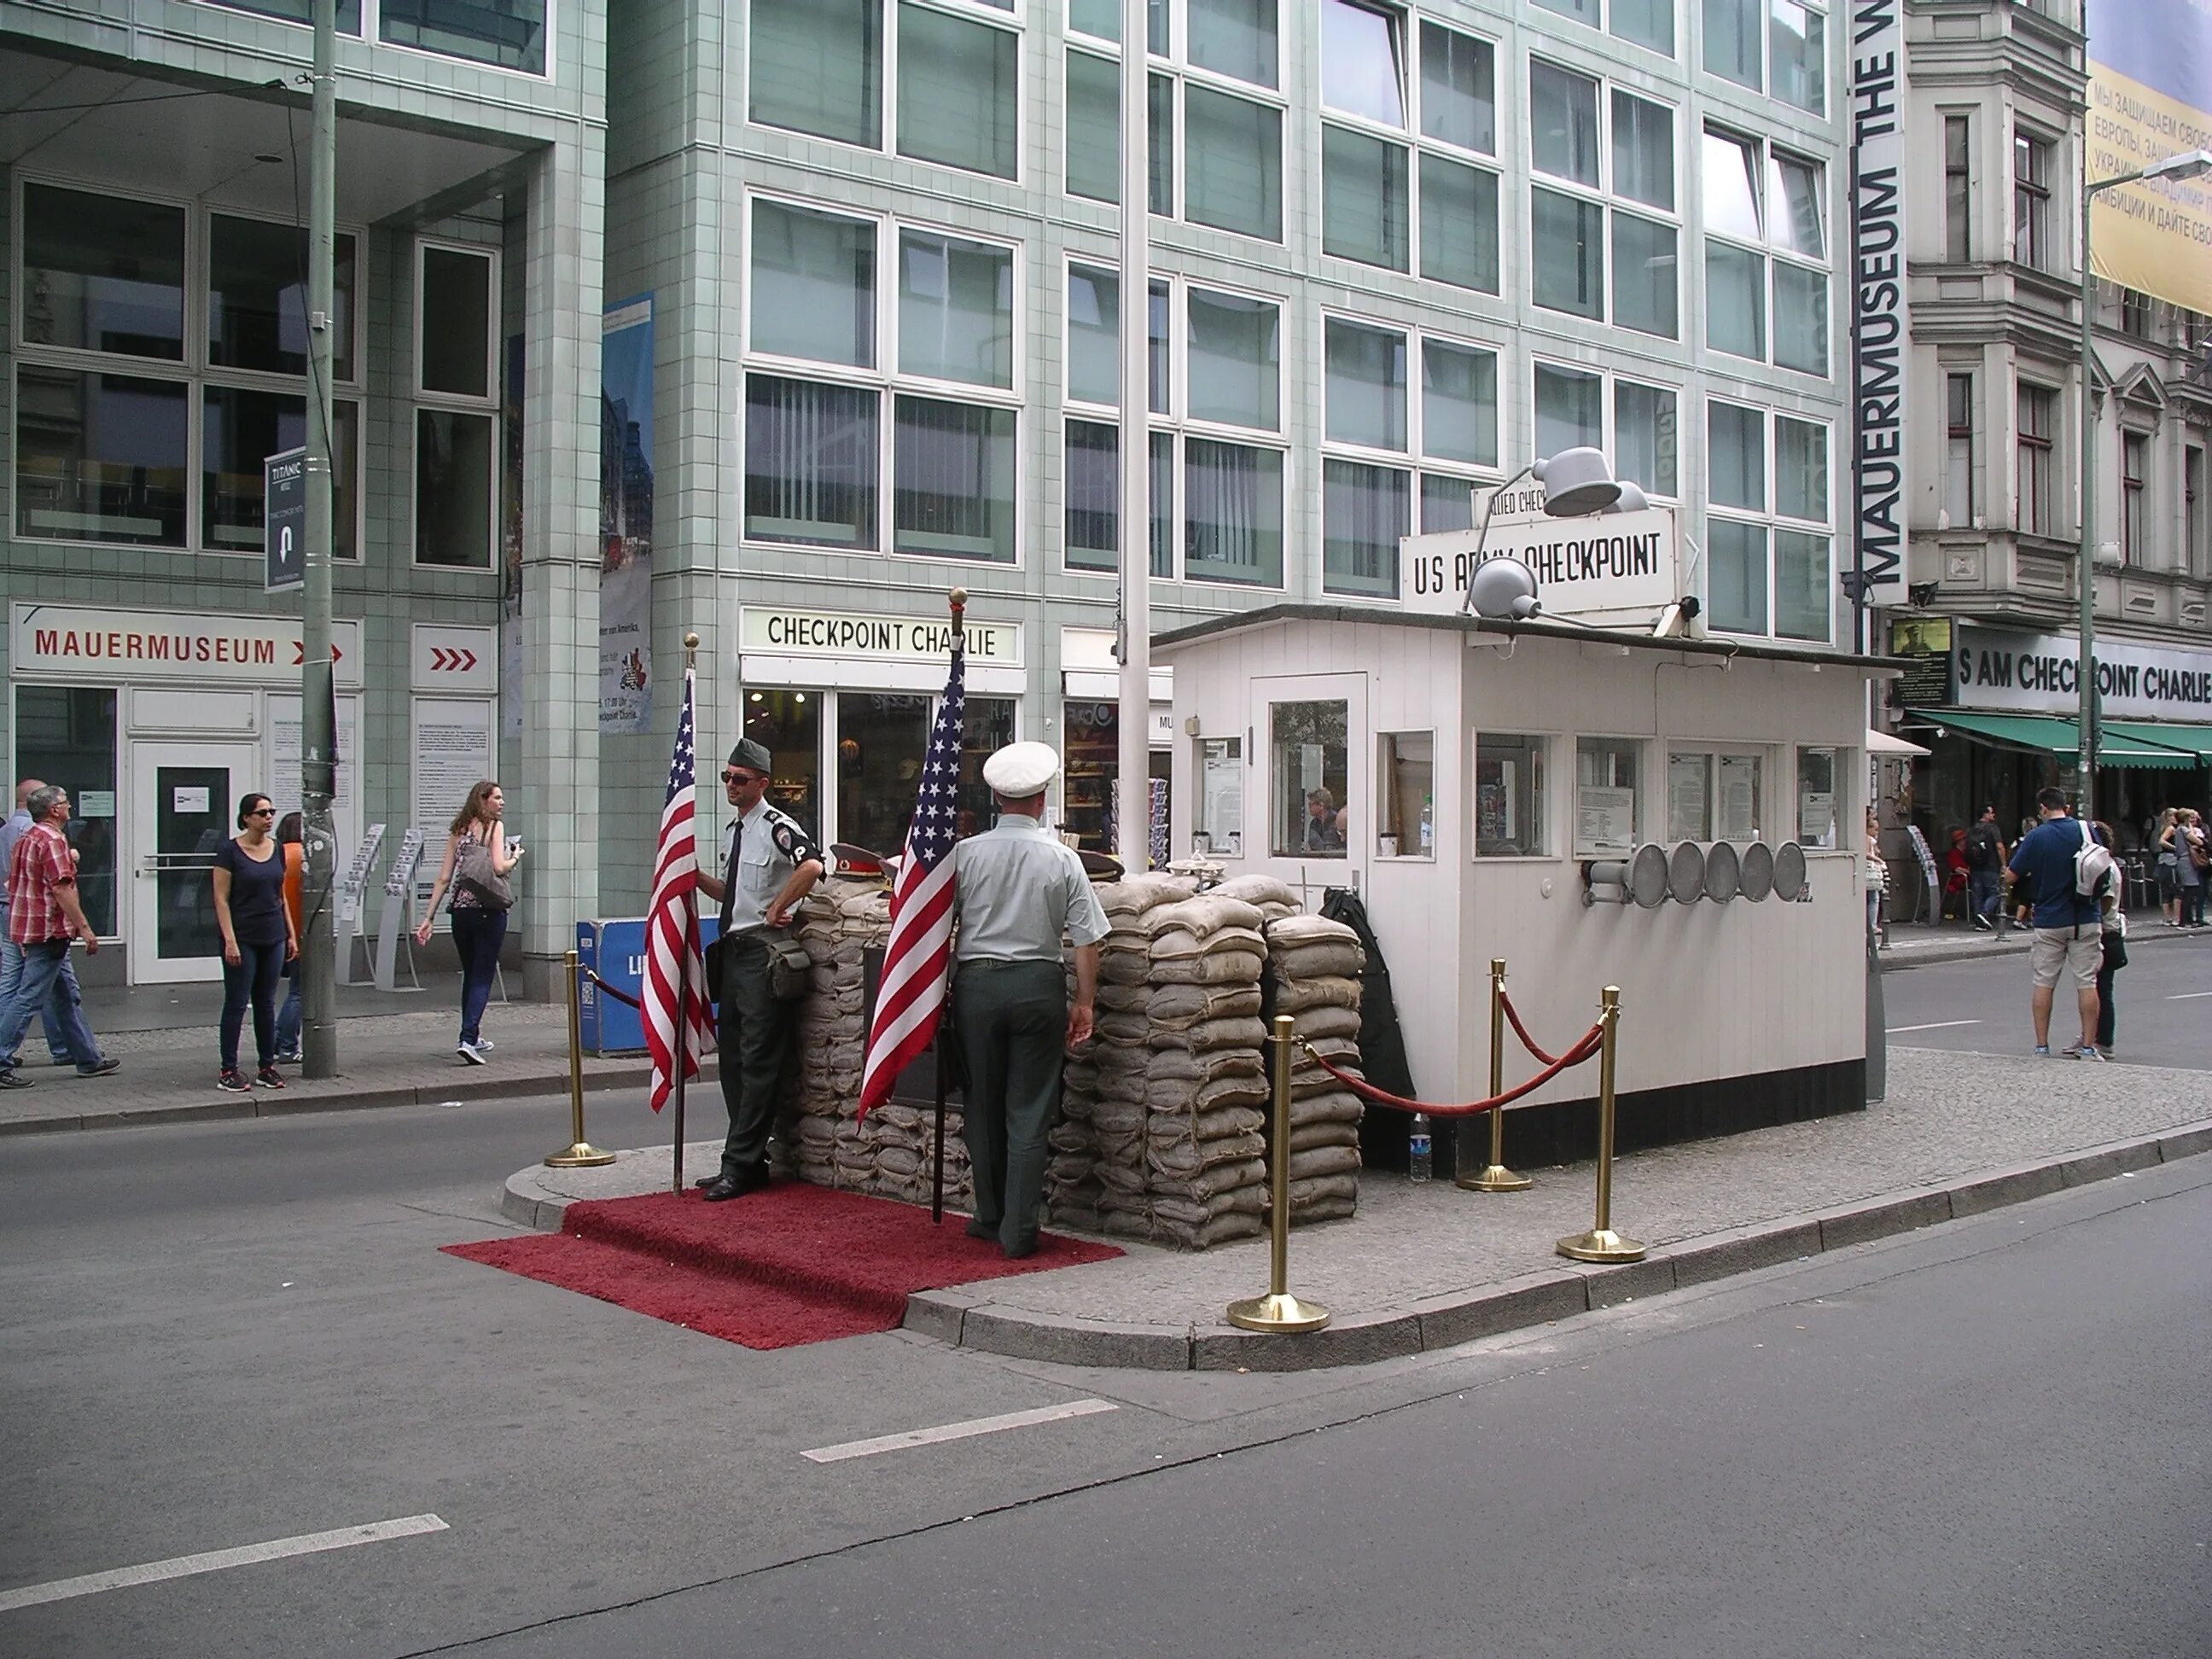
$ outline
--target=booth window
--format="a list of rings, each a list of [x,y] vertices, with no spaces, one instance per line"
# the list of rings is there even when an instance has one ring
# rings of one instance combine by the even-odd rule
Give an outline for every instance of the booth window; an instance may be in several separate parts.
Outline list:
[[[775,762],[768,799],[799,822],[811,837],[819,838],[823,823],[820,771],[821,694],[801,690],[758,690],[746,694],[744,735],[767,746]]]
[[[1346,799],[1348,786],[1348,702],[1337,700],[1276,703],[1271,708],[1273,833],[1271,850],[1276,857],[1346,858],[1351,826]]]
[[[116,937],[117,772],[116,719],[118,695],[115,688],[21,686],[15,695],[15,778],[37,778],[67,788],[72,812],[64,831],[78,858],[77,883],[88,920],[102,939]]]
[[[1838,750],[1826,747],[1801,747],[1797,751],[1797,839],[1803,848],[1832,849],[1839,845],[1837,810]]]
[[[1612,857],[1626,855],[1635,849],[1641,812],[1640,759],[1644,745],[1637,739],[1583,737],[1577,742],[1574,849],[1577,857]]]
[[[1194,753],[1197,794],[1194,852],[1240,857],[1243,840],[1243,738],[1200,738],[1196,740]]]
[[[1543,856],[1547,850],[1547,762],[1548,742],[1544,737],[1521,734],[1483,733],[1476,737],[1474,801],[1475,818],[1474,849],[1477,856],[1505,857]]]
[[[1379,736],[1377,777],[1378,788],[1376,851],[1382,857],[1435,857],[1437,837],[1433,732],[1385,732]]]
[[[1738,751],[1669,749],[1668,773],[1668,841],[1744,842],[1763,839],[1763,765],[1760,755]]]

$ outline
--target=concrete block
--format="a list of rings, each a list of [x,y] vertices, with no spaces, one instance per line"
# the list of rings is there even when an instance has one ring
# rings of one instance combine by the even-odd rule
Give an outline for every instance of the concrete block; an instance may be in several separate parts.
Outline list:
[[[966,1309],[961,1328],[961,1346],[1007,1356],[1073,1365],[1184,1371],[1192,1368],[1192,1334],[1188,1326],[1120,1324],[1090,1321],[981,1303]]]
[[[2160,1161],[2160,1144],[2155,1138],[2098,1147],[2063,1160],[2057,1168],[2066,1187],[2076,1187],[2117,1177],[2122,1173],[2153,1166]]]
[[[1443,1349],[1510,1330],[1518,1329],[1578,1316],[1589,1310],[1588,1286],[1584,1275],[1563,1269],[1536,1273],[1471,1292],[1455,1293],[1416,1303],[1413,1310],[1421,1323],[1424,1350]]]
[[[87,1120],[81,1115],[24,1115],[0,1118],[0,1137],[81,1129],[86,1127]]]
[[[2057,1166],[2045,1160],[1991,1171],[1963,1181],[1951,1188],[1952,1216],[1957,1219],[2056,1193],[2065,1184]]]
[[[1789,1262],[1820,1253],[1822,1247],[1819,1224],[1813,1221],[1785,1221],[1733,1229],[1692,1239],[1668,1249],[1663,1255],[1674,1263],[1675,1287],[1686,1288],[1741,1273]]]
[[[1671,1291],[1677,1285],[1673,1259],[1662,1255],[1637,1262],[1612,1266],[1588,1264],[1580,1268],[1586,1283],[1589,1304],[1593,1310]]]
[[[1322,1331],[1292,1334],[1268,1334],[1220,1326],[1195,1332],[1193,1346],[1193,1364],[1199,1370],[1291,1371],[1367,1363],[1418,1353],[1423,1346],[1419,1316],[1409,1311],[1337,1318]]]
[[[2185,1158],[2212,1152],[2212,1123],[2196,1125],[2167,1133],[2158,1139],[2162,1162],[2171,1163]]]
[[[972,1294],[955,1290],[933,1290],[909,1294],[902,1328],[955,1346],[961,1345],[963,1320],[969,1309],[979,1299]]]
[[[1948,1192],[1936,1190],[1880,1199],[1820,1214],[1817,1218],[1823,1250],[1837,1249],[1946,1221],[1951,1218]]]

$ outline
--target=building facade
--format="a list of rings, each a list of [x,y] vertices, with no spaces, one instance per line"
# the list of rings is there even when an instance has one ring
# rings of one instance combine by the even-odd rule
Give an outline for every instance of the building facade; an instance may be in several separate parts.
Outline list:
[[[349,1],[341,15],[341,291],[354,346],[338,367],[342,529],[343,841],[388,826],[366,870],[372,906],[403,827],[439,830],[475,765],[501,774],[527,841],[524,947],[542,962],[586,919],[643,907],[687,632],[700,635],[700,752],[752,734],[776,752],[778,796],[826,840],[897,843],[944,661],[946,591],[967,587],[971,789],[982,754],[1014,736],[1052,741],[1069,763],[1055,811],[1091,845],[1105,842],[1116,750],[1118,0]],[[1473,492],[1569,446],[1592,444],[1680,519],[1709,631],[1838,648],[1837,484],[1848,410],[1837,279],[1844,19],[1799,0],[1152,1],[1151,23],[1150,552],[1156,628],[1291,599],[1395,606],[1401,536],[1472,526]],[[10,74],[43,90],[0,127],[9,137],[9,729],[16,772],[52,772],[108,809],[117,932],[132,977],[207,969],[186,912],[218,793],[290,791],[291,601],[259,591],[259,459],[298,441],[302,95],[267,88],[306,66],[302,4],[4,3]],[[1145,720],[1166,787],[1171,681],[1159,671]],[[229,744],[223,787],[178,769]]]

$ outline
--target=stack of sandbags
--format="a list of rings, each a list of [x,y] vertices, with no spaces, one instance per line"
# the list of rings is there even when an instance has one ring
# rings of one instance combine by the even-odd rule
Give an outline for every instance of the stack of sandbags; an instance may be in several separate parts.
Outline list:
[[[1208,890],[1209,896],[1237,899],[1255,906],[1267,923],[1301,913],[1301,907],[1294,890],[1279,879],[1261,874],[1250,874],[1226,880]]]
[[[1268,1092],[1261,1057],[1260,971],[1266,948],[1258,908],[1217,889],[1145,912],[1149,974],[1141,1038],[1146,1043],[1146,1159],[1153,1238],[1198,1249],[1263,1231],[1267,1175],[1263,1130]]]
[[[1362,1076],[1358,1043],[1363,951],[1352,927],[1316,916],[1293,915],[1270,921],[1265,935],[1274,985],[1274,1012],[1293,1017],[1296,1030],[1334,1066],[1351,1075]],[[1363,1109],[1361,1099],[1328,1073],[1302,1047],[1294,1048],[1291,1080],[1290,1195],[1291,1224],[1350,1216],[1356,1207],[1360,1158],[1358,1128]]]

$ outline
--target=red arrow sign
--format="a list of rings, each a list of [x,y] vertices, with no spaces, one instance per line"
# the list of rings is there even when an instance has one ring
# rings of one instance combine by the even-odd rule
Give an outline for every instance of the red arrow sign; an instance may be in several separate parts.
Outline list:
[[[477,665],[478,658],[472,649],[433,647],[433,672],[469,672]]]
[[[295,640],[294,665],[301,665],[304,662],[304,641]],[[333,640],[331,647],[331,659],[334,665],[343,658],[343,652]]]

